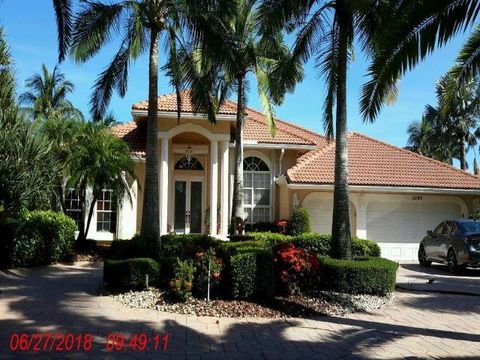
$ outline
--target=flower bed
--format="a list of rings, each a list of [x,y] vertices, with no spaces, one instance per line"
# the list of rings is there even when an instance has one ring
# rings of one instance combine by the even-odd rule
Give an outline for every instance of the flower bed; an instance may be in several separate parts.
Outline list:
[[[275,233],[250,233],[255,240],[242,242],[224,242],[202,235],[174,235],[162,236],[161,245],[152,253],[161,255],[157,258],[160,270],[152,278],[159,279],[157,290],[138,292],[139,299],[148,295],[148,307],[168,311],[192,312],[198,314],[217,314],[228,308],[235,316],[264,316],[277,316],[288,308],[290,313],[296,314],[305,311],[309,314],[319,314],[328,313],[327,309],[338,301],[333,297],[327,299],[325,289],[348,293],[386,295],[394,290],[396,270],[389,261],[378,258],[380,254],[378,245],[368,240],[352,239],[353,254],[364,256],[362,261],[351,261],[351,267],[324,256],[330,254],[332,248],[330,235],[309,234],[292,236]],[[145,248],[138,240],[113,242],[110,257],[118,259],[145,254]],[[134,298],[133,303],[138,302],[135,295],[120,295],[118,300]],[[142,278],[137,282],[132,281],[132,288],[139,289]],[[211,302],[203,301],[209,293]],[[373,276],[376,271],[383,274]],[[355,280],[349,282],[350,277]],[[128,289],[128,285],[121,288]]]

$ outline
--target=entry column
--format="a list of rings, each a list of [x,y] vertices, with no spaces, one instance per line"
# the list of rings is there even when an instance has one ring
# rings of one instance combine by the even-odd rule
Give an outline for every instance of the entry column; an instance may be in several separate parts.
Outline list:
[[[210,235],[217,235],[217,219],[218,197],[218,141],[211,141],[210,162],[211,166],[210,189]]]
[[[221,175],[221,234],[226,236],[228,233],[228,228],[229,208],[228,204],[229,198],[228,184],[229,164],[229,141],[225,141],[221,143],[222,147],[222,152]]]
[[[166,234],[168,230],[168,182],[168,168],[169,146],[169,138],[162,138],[161,143],[161,151],[160,174],[160,234]]]

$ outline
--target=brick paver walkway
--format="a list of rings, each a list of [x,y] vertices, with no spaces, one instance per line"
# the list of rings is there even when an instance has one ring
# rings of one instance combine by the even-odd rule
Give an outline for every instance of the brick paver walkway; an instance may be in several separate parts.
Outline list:
[[[12,353],[8,347],[11,333],[68,332],[77,334],[89,332],[94,335],[94,344],[91,352],[40,352],[40,358],[145,358],[198,359],[361,359],[365,358],[390,359],[416,358],[457,359],[480,359],[480,297],[469,296],[403,292],[398,294],[396,302],[386,309],[369,313],[359,313],[341,317],[323,317],[312,319],[269,320],[212,318],[171,314],[149,310],[129,309],[106,297],[97,296],[102,276],[101,266],[85,263],[72,266],[55,266],[30,270],[0,272],[0,359],[21,358],[32,355],[19,352]],[[170,333],[167,352],[158,351],[142,352],[126,351],[111,353],[105,351],[105,336],[112,332],[120,332],[129,337],[136,333],[156,334]]]

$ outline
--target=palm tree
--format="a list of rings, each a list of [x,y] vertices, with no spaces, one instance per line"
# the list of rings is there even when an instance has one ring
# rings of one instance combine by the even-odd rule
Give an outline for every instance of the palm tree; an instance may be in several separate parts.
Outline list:
[[[113,38],[119,37],[121,45],[111,62],[101,73],[96,82],[90,102],[93,119],[103,117],[115,89],[122,98],[127,90],[128,70],[131,63],[148,50],[149,66],[149,82],[146,157],[146,169],[141,236],[142,241],[156,243],[160,241],[159,217],[159,177],[157,142],[158,73],[159,39],[161,34],[165,36],[171,48],[175,48],[177,42],[184,33],[188,33],[194,42],[206,44],[222,42],[221,38],[215,36],[209,30],[216,22],[217,15],[228,11],[228,0],[206,0],[202,1],[188,0],[138,0],[136,1],[118,1],[105,4],[98,1],[85,2],[75,19],[70,44],[71,52],[75,60],[82,63],[94,56]],[[175,51],[169,51],[166,56],[175,56]]]
[[[255,77],[258,87],[258,91],[263,110],[266,115],[267,122],[274,136],[275,126],[273,104],[279,104],[283,99],[283,94],[289,89],[286,81],[293,83],[300,80],[303,74],[302,69],[299,63],[294,63],[283,82],[272,81],[271,74],[272,67],[277,66],[288,57],[288,48],[284,45],[281,33],[276,33],[268,37],[260,37],[259,33],[257,5],[255,0],[237,0],[232,2],[234,6],[232,15],[222,14],[221,21],[223,25],[221,29],[224,40],[210,51],[204,48],[195,48],[188,54],[184,55],[182,64],[184,76],[191,87],[191,99],[196,109],[207,113],[211,121],[215,122],[215,111],[231,92],[236,92],[237,101],[236,120],[234,177],[230,234],[236,234],[235,224],[238,218],[244,220],[243,193],[243,131],[247,101],[248,83],[247,78],[250,74]]]
[[[65,74],[61,72],[57,65],[54,67],[53,72],[50,73],[46,66],[42,63],[41,73],[35,74],[26,81],[26,86],[29,90],[20,95],[20,102],[29,105],[35,120],[42,119],[47,119],[52,116],[74,117],[83,118],[81,112],[75,108],[71,102],[65,98],[74,91],[74,84],[66,79]]]
[[[80,195],[83,214],[88,214],[86,224],[79,224],[79,231],[78,242],[81,243],[85,240],[88,233],[96,202],[100,197],[104,189],[112,190],[113,198],[120,199],[126,195],[131,199],[130,188],[135,178],[133,161],[127,144],[113,135],[108,127],[102,122],[87,122],[81,124],[72,145],[75,150],[71,152],[66,163],[69,187],[75,188]],[[87,210],[86,193],[87,188],[92,189],[92,197]]]
[[[0,27],[0,112],[5,110],[15,103],[14,95],[15,91],[15,83],[12,66],[13,60],[10,53],[8,45],[4,38],[3,33],[3,27]]]
[[[61,62],[64,60],[69,48],[71,40],[72,30],[72,20],[73,16],[72,5],[72,0],[52,0],[56,18],[57,26],[58,48],[58,54],[59,52],[58,61]]]
[[[476,77],[466,81],[459,82],[457,77],[454,73],[454,71],[450,71],[440,79],[437,85],[437,96],[443,115],[448,121],[448,128],[450,135],[454,134],[453,138],[459,151],[458,156],[462,170],[467,170],[467,165],[466,154],[469,149],[476,145],[476,138],[475,134],[479,127],[478,122],[480,114],[480,104],[479,91],[480,83]]]
[[[425,115],[422,118],[421,122],[413,121],[409,126],[407,130],[409,136],[407,142],[407,149],[414,152],[424,156],[432,157],[431,147],[432,145],[431,141],[433,131],[432,126],[428,120]]]
[[[436,47],[444,44],[464,27],[473,22],[479,6],[476,0],[424,1],[408,0],[387,2],[376,0],[338,0],[322,1],[264,0],[261,6],[263,22],[263,32],[267,33],[279,27],[298,28],[293,53],[304,61],[313,56],[327,83],[327,92],[325,101],[324,122],[327,135],[336,137],[334,195],[334,207],[332,226],[332,238],[334,242],[334,256],[340,258],[351,258],[351,242],[349,220],[348,171],[346,89],[347,70],[352,57],[356,36],[361,49],[372,59],[367,72],[371,78],[364,86],[360,102],[361,111],[365,120],[374,121],[383,105],[394,99],[397,92],[396,82],[405,72],[411,69]],[[333,115],[334,106],[336,111],[335,119]]]

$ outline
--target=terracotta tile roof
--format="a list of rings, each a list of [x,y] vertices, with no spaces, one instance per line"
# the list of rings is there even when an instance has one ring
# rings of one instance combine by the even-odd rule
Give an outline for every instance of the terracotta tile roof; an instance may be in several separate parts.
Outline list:
[[[449,165],[357,133],[351,133],[348,137],[349,184],[356,185],[397,186],[466,189],[480,189],[480,177],[475,176]],[[287,180],[292,183],[334,184],[334,169],[335,143],[333,142],[326,146],[309,152],[300,158],[295,166],[287,170]]]
[[[143,124],[138,125],[134,122],[129,122],[131,123],[126,123],[117,125],[112,128],[113,133],[120,138],[126,142],[130,147],[134,156],[145,157],[146,151],[146,126],[142,125]]]
[[[262,113],[247,107],[245,110],[247,116],[244,127],[244,140],[261,143],[284,144],[311,145],[325,144],[326,142],[324,137],[311,131],[283,121],[278,119],[276,121],[277,128],[275,137],[272,137],[268,126],[266,123],[266,118]],[[159,96],[158,110],[172,112],[177,112],[177,99],[175,93]],[[191,103],[188,90],[181,91],[182,105],[182,112],[193,112],[193,107]],[[220,108],[219,113],[222,114],[235,115],[237,106],[235,102],[227,100]],[[143,101],[133,105],[131,109],[138,110],[148,110],[148,101]]]
[[[177,112],[177,100],[176,93],[170,93],[158,97],[158,111]],[[181,110],[183,112],[188,112],[193,113],[194,109],[190,100],[189,93],[190,91],[186,90],[181,92],[182,105]],[[236,115],[236,106],[232,107],[231,104],[224,103],[226,104],[221,105],[219,110],[219,114],[225,114]],[[143,101],[139,102],[132,105],[132,110],[148,110],[148,99]]]

